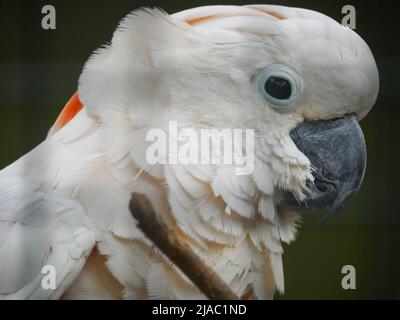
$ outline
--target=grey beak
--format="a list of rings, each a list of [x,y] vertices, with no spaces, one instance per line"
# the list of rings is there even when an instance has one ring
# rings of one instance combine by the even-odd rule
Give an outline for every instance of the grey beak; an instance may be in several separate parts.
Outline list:
[[[348,115],[344,117],[325,121],[305,122],[293,130],[290,134],[294,142],[298,148],[310,161],[314,169],[313,175],[315,179],[314,183],[310,182],[306,183],[310,189],[303,202],[297,201],[292,194],[286,193],[280,205],[286,208],[299,212],[306,212],[321,208],[327,208],[329,216],[344,208],[354,196],[360,187],[364,175],[366,164],[366,149],[364,137],[355,115]]]

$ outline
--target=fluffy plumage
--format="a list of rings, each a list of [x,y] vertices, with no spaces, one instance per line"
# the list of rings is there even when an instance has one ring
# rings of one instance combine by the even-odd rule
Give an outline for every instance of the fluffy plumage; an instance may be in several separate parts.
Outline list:
[[[305,181],[313,179],[309,160],[298,150],[289,136],[289,131],[305,119],[329,118],[353,111],[361,117],[367,113],[376,96],[374,71],[370,66],[372,56],[366,44],[352,31],[321,14],[307,10],[264,5],[260,6],[211,6],[192,9],[170,16],[158,10],[138,10],[128,15],[114,33],[111,44],[97,50],[87,62],[80,78],[78,92],[84,107],[63,129],[53,130],[41,145],[0,173],[0,295],[5,298],[59,298],[62,294],[69,298],[110,298],[106,283],[114,280],[121,288],[121,298],[205,298],[185,276],[156,251],[136,226],[128,211],[129,196],[134,191],[146,194],[158,213],[176,222],[182,230],[182,238],[239,294],[263,299],[272,298],[275,290],[283,292],[282,242],[294,241],[298,215],[276,208],[282,190],[292,191],[299,199],[304,195]],[[152,128],[167,129],[169,119],[176,121],[183,127],[200,128],[250,128],[255,130],[255,170],[250,176],[238,176],[231,165],[149,165],[146,161],[146,132]],[[289,65],[301,75],[307,90],[294,113],[280,114],[270,109],[255,91],[252,78],[273,62]],[[52,263],[57,269],[58,290],[45,292],[40,286],[41,266]],[[85,261],[95,246],[103,257],[110,276],[106,279],[95,274],[92,260]],[[349,83],[355,76],[359,81]]]

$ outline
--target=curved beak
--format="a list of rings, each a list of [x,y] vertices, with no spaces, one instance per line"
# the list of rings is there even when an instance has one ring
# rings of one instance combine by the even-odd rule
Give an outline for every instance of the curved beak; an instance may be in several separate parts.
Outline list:
[[[305,199],[301,202],[297,201],[292,194],[286,193],[280,206],[299,212],[305,212],[314,210],[320,208],[327,208],[329,216],[344,208],[354,196],[360,187],[364,175],[366,164],[366,147],[364,137],[355,115],[346,115],[345,117],[324,121],[319,121],[305,122],[293,130],[290,134],[294,142],[302,153],[309,159],[314,170],[313,174],[315,181],[307,183],[309,189]]]

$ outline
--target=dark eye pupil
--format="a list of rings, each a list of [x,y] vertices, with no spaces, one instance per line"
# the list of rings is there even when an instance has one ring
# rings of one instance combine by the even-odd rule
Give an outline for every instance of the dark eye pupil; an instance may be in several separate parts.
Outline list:
[[[292,91],[290,82],[284,78],[271,76],[267,80],[265,84],[265,89],[267,93],[271,96],[276,99],[283,100],[289,99],[291,95]]]

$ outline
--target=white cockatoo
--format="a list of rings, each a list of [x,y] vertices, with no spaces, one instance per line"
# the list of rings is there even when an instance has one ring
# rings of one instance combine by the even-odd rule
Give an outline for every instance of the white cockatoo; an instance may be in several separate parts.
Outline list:
[[[146,195],[157,213],[177,224],[182,239],[241,297],[264,299],[284,290],[282,243],[294,241],[300,213],[317,208],[328,208],[332,213],[344,206],[357,191],[365,169],[365,145],[358,121],[366,115],[376,101],[379,84],[378,70],[369,47],[355,32],[324,15],[310,10],[268,5],[244,6],[204,6],[169,15],[160,10],[144,9],[133,12],[123,19],[113,36],[111,43],[95,51],[86,64],[80,77],[77,92],[66,105],[44,142],[0,172],[0,297],[7,299],[200,299],[205,297],[178,268],[159,252],[139,229],[127,208],[132,191]],[[253,167],[250,173],[237,174],[235,163],[187,163],[178,159],[157,163],[148,163],[149,148],[155,141],[148,140],[151,129],[168,132],[171,121],[197,132],[203,129],[251,129],[254,134]],[[42,280],[54,270],[53,285],[45,286]],[[208,148],[214,152],[216,147],[213,141]],[[203,146],[198,148],[199,153],[206,151]]]

